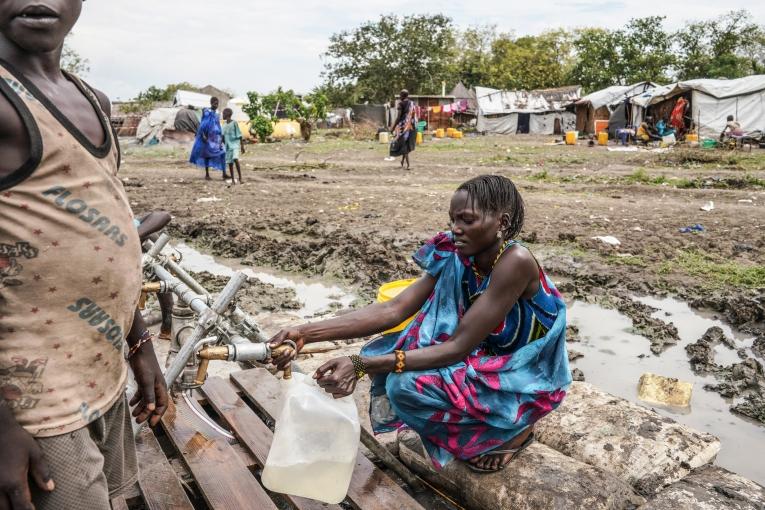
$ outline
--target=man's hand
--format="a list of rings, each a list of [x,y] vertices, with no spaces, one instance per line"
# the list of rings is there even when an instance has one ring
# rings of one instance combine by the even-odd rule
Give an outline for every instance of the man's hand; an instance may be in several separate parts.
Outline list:
[[[303,348],[305,341],[304,337],[298,326],[297,328],[287,328],[280,331],[269,340],[269,345],[271,349],[277,347],[289,339],[294,342],[297,350],[293,351],[291,355],[285,352],[270,361],[280,370],[284,370],[287,366],[297,355]]]
[[[313,378],[317,380],[318,385],[328,392],[332,394],[334,398],[341,398],[352,394],[358,381],[353,364],[350,358],[346,356],[333,359],[320,366],[316,371]]]
[[[28,480],[30,476],[34,482],[41,490],[49,492],[54,490],[55,484],[51,478],[48,466],[43,457],[43,453],[34,439],[16,421],[10,411],[0,401],[0,510],[33,510]]]
[[[168,392],[164,379],[151,343],[147,342],[129,359],[130,363],[138,389],[130,401],[130,406],[135,406],[132,415],[139,424],[149,420],[149,424],[153,427],[158,423],[168,406]]]

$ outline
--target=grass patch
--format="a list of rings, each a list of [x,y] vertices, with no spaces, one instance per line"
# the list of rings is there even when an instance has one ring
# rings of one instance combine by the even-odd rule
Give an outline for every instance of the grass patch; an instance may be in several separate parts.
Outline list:
[[[610,264],[619,265],[639,267],[646,267],[647,265],[642,257],[633,255],[619,256],[612,255],[607,257],[606,261]]]
[[[634,184],[638,183],[640,184],[661,185],[668,182],[665,176],[661,175],[657,176],[652,176],[643,168],[639,168],[636,170],[626,178],[626,182]]]
[[[765,287],[765,266],[759,265],[744,265],[733,262],[721,262],[697,251],[684,251],[679,251],[673,262],[665,262],[659,269],[660,274],[665,274],[674,269],[719,285],[728,285],[752,288],[760,288]]]

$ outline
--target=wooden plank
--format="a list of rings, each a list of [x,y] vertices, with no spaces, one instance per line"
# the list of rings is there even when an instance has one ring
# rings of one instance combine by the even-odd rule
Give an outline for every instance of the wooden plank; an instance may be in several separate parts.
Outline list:
[[[148,510],[193,510],[193,506],[189,500],[176,475],[174,470],[166,458],[155,436],[149,427],[144,427],[135,439],[136,449],[140,470],[139,484],[144,501]]]
[[[237,394],[230,382],[217,377],[208,379],[202,388],[209,404],[226,420],[236,436],[250,450],[261,467],[265,464],[273,437],[273,433],[247,405]],[[338,505],[329,505],[312,500],[288,495],[283,496],[299,510],[319,510],[323,509],[340,510]]]
[[[400,509],[422,510],[422,506],[416,501],[383,472],[375,467],[360,451],[357,456],[357,460],[349,489],[348,496],[355,508],[363,510],[385,510],[393,508]],[[257,368],[232,373],[231,376],[235,382],[253,402],[260,411],[275,420],[281,410],[281,399],[282,389],[280,381],[265,369]]]
[[[194,415],[188,404],[183,399],[172,402],[162,419],[163,428],[172,442],[180,452],[210,508],[225,510],[245,508],[277,509],[273,502],[228,443],[226,439]]]
[[[114,498],[110,500],[112,510],[129,510],[125,497],[121,495]]]

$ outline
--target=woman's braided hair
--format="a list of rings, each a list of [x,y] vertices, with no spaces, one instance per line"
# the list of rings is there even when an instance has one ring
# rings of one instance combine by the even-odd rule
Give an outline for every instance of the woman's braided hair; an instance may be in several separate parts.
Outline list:
[[[503,231],[503,237],[507,240],[513,239],[520,234],[523,227],[525,213],[523,200],[514,183],[507,177],[496,175],[481,175],[467,181],[460,185],[456,191],[466,191],[473,207],[486,212],[509,215],[510,219],[509,225]]]

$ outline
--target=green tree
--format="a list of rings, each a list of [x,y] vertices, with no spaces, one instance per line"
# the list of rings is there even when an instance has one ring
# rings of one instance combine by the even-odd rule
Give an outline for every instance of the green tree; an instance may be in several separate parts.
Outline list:
[[[61,56],[61,68],[70,73],[81,77],[86,75],[90,70],[90,63],[88,59],[83,57],[75,50],[66,41],[73,35],[71,32],[65,40]]]
[[[598,90],[620,82],[623,78],[624,72],[617,45],[619,38],[617,33],[605,29],[595,28],[585,28],[577,31],[573,45],[576,56],[576,60],[569,74],[569,81],[583,86],[584,90],[591,91]]]
[[[256,133],[262,141],[272,132],[265,127],[264,118],[270,123],[277,118],[279,111],[288,118],[299,123],[303,139],[309,142],[313,129],[313,125],[317,120],[326,118],[328,102],[326,95],[320,90],[316,90],[309,94],[301,97],[292,90],[285,90],[280,87],[275,91],[262,96],[254,92],[247,93],[250,104],[243,107],[243,111],[249,115],[251,120],[255,119]]]
[[[717,19],[689,23],[675,34],[678,55],[677,74],[678,79],[709,78],[737,78],[765,71],[764,59],[765,55],[765,30],[752,21],[751,13],[744,10],[730,12]]]
[[[528,90],[553,87],[563,85],[571,63],[572,38],[569,32],[561,29],[544,33],[538,36],[526,36],[514,39],[506,35],[498,37],[492,45],[491,71],[488,81],[491,86],[503,89],[515,89]]]
[[[440,14],[407,16],[383,15],[379,20],[367,22],[353,30],[336,33],[331,36],[327,51],[323,54],[325,70],[323,74],[327,85],[338,90],[348,86],[351,92],[345,99],[346,103],[358,101],[387,102],[403,88],[407,88],[413,93],[425,94],[439,92],[441,80],[451,82],[454,76],[455,34],[451,19]]]
[[[621,30],[611,30],[596,28],[588,28],[577,31],[573,44],[576,55],[576,62],[571,69],[569,80],[580,84],[589,91],[596,90],[613,85],[624,85],[642,81],[664,82],[669,80],[669,74],[675,63],[675,57],[672,51],[671,35],[664,30],[662,15],[633,19]]]
[[[457,78],[468,87],[475,86],[487,86],[493,82],[492,73],[493,46],[499,37],[508,37],[503,34],[498,34],[496,25],[473,26],[460,33],[458,39],[459,52],[456,61],[456,68]]]

